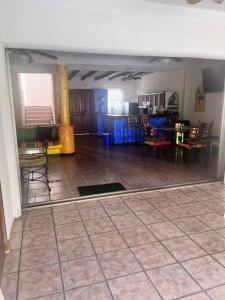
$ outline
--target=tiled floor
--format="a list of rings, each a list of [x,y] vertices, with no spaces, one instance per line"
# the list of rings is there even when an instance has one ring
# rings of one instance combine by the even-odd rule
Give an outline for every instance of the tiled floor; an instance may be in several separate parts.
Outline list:
[[[121,197],[104,198],[87,202],[73,203],[25,211],[22,217],[14,222],[10,241],[12,252],[7,254],[1,286],[6,300],[26,300],[30,299],[43,300],[154,300],[171,300],[175,299],[192,300],[225,300],[225,220],[223,216],[225,209],[225,186],[219,182],[194,186],[150,192]]]
[[[217,155],[212,155],[211,159],[206,166],[205,161],[202,156],[198,163],[190,162],[189,168],[181,162],[174,163],[176,157],[170,157],[169,161],[162,154],[158,160],[154,156],[150,148],[144,145],[115,145],[108,149],[103,146],[101,137],[93,136],[81,136],[76,138],[77,146],[77,151],[75,155],[69,156],[49,156],[49,176],[51,191],[50,195],[48,190],[44,184],[34,183],[27,186],[23,186],[23,193],[24,203],[42,202],[80,196],[76,187],[82,186],[109,183],[114,182],[120,182],[127,190],[131,189],[157,187],[164,185],[168,185],[186,183],[203,180],[209,180],[215,177]],[[177,200],[185,203],[185,197]]]

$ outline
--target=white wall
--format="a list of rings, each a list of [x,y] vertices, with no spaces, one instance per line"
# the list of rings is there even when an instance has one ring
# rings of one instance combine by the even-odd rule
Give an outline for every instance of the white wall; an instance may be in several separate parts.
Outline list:
[[[184,91],[184,71],[177,71],[175,72],[160,72],[147,75],[143,77],[143,79],[138,82],[138,94],[143,94],[149,92],[155,92],[166,91],[175,92],[175,91],[179,93],[179,115],[181,119],[183,111]]]
[[[184,119],[190,119],[193,124],[198,124],[198,121],[209,122],[213,122],[213,127],[212,134],[215,136],[220,136],[221,124],[222,111],[224,98],[224,93],[206,93],[206,112],[194,112],[195,102],[195,95],[197,87],[202,83],[202,69],[198,67],[186,70],[185,75],[185,91],[184,108],[183,115]]]
[[[197,9],[191,6],[187,8],[169,5],[154,4],[148,1],[138,0],[73,0],[55,1],[33,0],[9,0],[0,2],[0,40],[9,46],[30,47],[42,49],[53,49],[84,52],[144,55],[151,55],[215,58],[225,58],[225,41],[222,37],[225,29],[225,20],[223,12],[210,11]]]
[[[82,81],[81,82],[80,77],[75,76],[74,78],[69,81],[69,88],[72,89],[82,89],[103,88],[120,88],[124,90],[124,93],[125,101],[133,102],[137,102],[137,81],[133,80],[126,81],[124,82],[120,80],[122,79],[117,79],[110,81],[107,79],[108,78],[97,81],[94,80],[94,77],[87,78],[86,80]]]
[[[21,194],[20,191],[19,176],[19,172],[17,154],[16,138],[15,123],[13,117],[13,105],[11,99],[10,92],[10,88],[8,82],[8,75],[6,63],[5,58],[5,51],[3,46],[0,42],[0,80],[1,84],[0,93],[0,138],[1,142],[0,151],[0,177],[2,188],[4,210],[5,214],[7,235],[9,236],[12,224],[14,218],[19,217],[21,213],[20,198]]]

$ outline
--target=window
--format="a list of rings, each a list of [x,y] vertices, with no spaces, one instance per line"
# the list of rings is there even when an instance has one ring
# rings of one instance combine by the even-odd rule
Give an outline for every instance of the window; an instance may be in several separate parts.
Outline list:
[[[26,126],[43,125],[47,125],[55,123],[54,108],[54,102],[53,81],[52,74],[28,73],[20,73],[18,76],[23,116],[23,125]]]
[[[109,88],[108,91],[108,113],[113,114],[121,114],[123,110],[124,98],[124,90],[119,88]]]

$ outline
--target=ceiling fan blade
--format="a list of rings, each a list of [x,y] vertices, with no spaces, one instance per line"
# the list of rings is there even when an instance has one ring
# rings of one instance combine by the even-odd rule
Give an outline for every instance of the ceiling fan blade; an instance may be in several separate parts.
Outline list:
[[[44,52],[37,50],[29,50],[30,52],[43,56],[53,60],[57,60],[58,58],[58,57],[50,53]]]
[[[148,63],[151,63],[157,60],[158,58],[159,57],[154,57],[148,61],[150,62]]]
[[[179,62],[182,61],[182,58],[178,57],[175,57],[174,60],[175,61]]]
[[[186,0],[188,4],[196,4],[202,1],[203,0]]]

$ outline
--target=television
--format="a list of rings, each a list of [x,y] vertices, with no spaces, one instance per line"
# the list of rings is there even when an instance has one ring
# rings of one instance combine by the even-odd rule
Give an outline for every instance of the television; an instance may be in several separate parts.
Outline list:
[[[202,71],[203,87],[204,93],[223,92],[224,90],[225,71],[225,67],[223,66],[219,67],[203,69]]]

